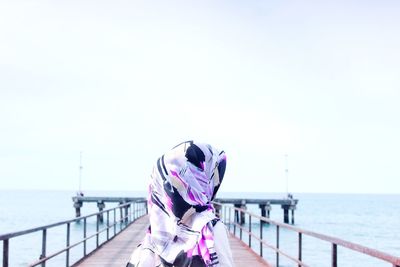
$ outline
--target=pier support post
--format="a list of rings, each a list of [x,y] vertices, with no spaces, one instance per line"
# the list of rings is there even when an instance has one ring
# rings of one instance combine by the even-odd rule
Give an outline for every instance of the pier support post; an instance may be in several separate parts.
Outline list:
[[[289,209],[290,205],[283,205],[281,206],[284,211],[284,223],[289,223]]]
[[[241,211],[235,210],[235,222],[240,223],[241,225],[245,223],[245,213]],[[247,209],[245,200],[242,200],[241,204],[234,204],[235,208],[238,208],[246,210]],[[240,212],[240,216],[239,214]]]
[[[103,211],[105,207],[105,203],[102,201],[98,201],[97,204],[99,211],[100,212],[101,212]],[[100,223],[103,223],[103,213],[101,213],[99,216]]]
[[[76,217],[80,217],[81,216],[81,212],[80,209],[82,206],[82,202],[80,201],[74,201],[74,205],[73,205],[75,209],[76,215]]]
[[[244,212],[240,212],[240,223],[242,226],[245,222],[245,214]],[[245,200],[242,200],[242,202],[240,208],[245,210],[247,209]]]
[[[296,205],[292,202],[292,206],[291,204],[289,208],[291,211],[291,216],[292,216],[291,220],[291,224],[294,224],[295,221],[294,216],[294,210],[296,209]]]
[[[239,214],[238,210],[235,209],[234,215],[234,221],[237,223],[239,223]],[[239,208],[242,206],[239,204],[234,204],[234,206],[235,208]]]
[[[268,203],[264,204],[259,204],[259,208],[261,209],[261,216],[264,217],[268,218],[269,220],[270,216],[271,205]],[[261,224],[269,224],[268,222],[262,221],[261,220]]]
[[[284,204],[286,205],[282,205],[282,209],[284,210],[284,223],[289,223],[289,209],[291,212],[292,216],[291,220],[291,224],[294,224],[294,210],[296,209],[296,205],[290,204],[291,205]]]

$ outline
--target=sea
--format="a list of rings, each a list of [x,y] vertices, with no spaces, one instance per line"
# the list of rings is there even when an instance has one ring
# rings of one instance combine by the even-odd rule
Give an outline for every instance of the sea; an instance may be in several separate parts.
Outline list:
[[[319,233],[355,243],[381,251],[394,256],[400,257],[400,195],[370,194],[334,194],[294,193],[292,197],[299,200],[294,215],[294,227]],[[0,235],[12,232],[24,230],[74,218],[75,214],[72,198],[76,193],[72,191],[32,191],[0,190]],[[14,238],[9,241],[9,266],[27,266],[38,259],[41,253],[42,233],[38,233]],[[318,267],[331,266],[331,244],[311,237],[303,236],[302,241],[302,259],[309,266],[314,266]],[[338,266],[345,267],[387,267],[393,265],[338,246]],[[52,253],[65,247],[66,241],[66,227],[58,227],[47,231],[47,243],[46,254]],[[280,229],[280,249],[294,257],[298,256],[298,243],[297,234],[284,229]],[[218,197],[271,198],[286,198],[286,193],[238,193],[220,192]],[[146,192],[136,191],[87,191],[85,196],[146,196]],[[276,242],[276,227],[272,225],[264,225],[262,229],[265,240],[274,246]],[[82,238],[83,223],[79,222],[71,225],[72,243]],[[280,206],[272,205],[269,218],[278,222],[283,222],[283,211]],[[61,254],[48,262],[45,266],[65,266],[65,254]],[[90,214],[97,211],[96,203],[84,203],[81,209],[82,215]],[[263,251],[264,256],[273,266],[276,262],[276,253],[264,246]],[[78,260],[83,254],[82,246],[77,246],[71,250],[70,255],[72,263]],[[280,255],[279,266],[286,267],[298,265]],[[248,205],[247,209],[255,214],[261,214],[257,205]],[[96,221],[88,221],[88,234],[95,229]],[[258,253],[260,244],[253,237],[252,246]],[[259,229],[259,222],[253,219],[251,229]],[[88,251],[95,248],[95,240],[88,242]],[[0,262],[2,262],[3,243],[1,242]],[[243,240],[248,240],[248,236],[243,231]],[[112,208],[115,204],[107,204],[106,208]],[[249,227],[247,221],[244,227]]]

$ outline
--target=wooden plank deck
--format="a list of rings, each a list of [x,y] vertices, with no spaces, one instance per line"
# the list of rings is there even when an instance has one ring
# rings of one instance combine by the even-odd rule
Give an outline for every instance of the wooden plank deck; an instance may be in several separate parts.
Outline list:
[[[262,267],[260,266],[266,267],[270,267],[273,266],[269,264],[264,260],[241,240],[237,238],[232,235],[230,235],[229,239],[234,261],[236,267]]]
[[[148,226],[148,217],[144,216],[131,225],[126,229],[87,258],[74,266],[83,267],[124,267],[128,261],[132,252],[137,246],[144,236],[144,234]],[[244,243],[238,239],[230,235],[229,239],[235,264],[236,267],[262,267],[270,267],[267,263]]]
[[[91,255],[75,266],[86,267],[95,267],[93,266],[102,267],[125,267],[129,259],[131,254],[143,238],[148,226],[148,216],[143,216],[145,217],[140,218],[124,230],[118,235],[110,241],[105,244]]]

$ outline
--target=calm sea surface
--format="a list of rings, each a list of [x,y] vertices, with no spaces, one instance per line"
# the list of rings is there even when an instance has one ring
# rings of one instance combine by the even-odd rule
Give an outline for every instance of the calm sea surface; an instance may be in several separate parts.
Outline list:
[[[295,227],[301,228],[340,238],[385,252],[400,257],[400,195],[317,194],[294,194],[294,198],[299,199],[295,216]],[[74,192],[62,191],[0,191],[0,234],[27,229],[73,218],[75,216],[72,199]],[[41,252],[41,232],[23,237],[18,237],[10,240],[10,266],[25,266],[38,259]],[[331,248],[330,243],[303,236],[303,260],[311,266],[330,266]],[[392,265],[338,247],[338,260],[339,266],[364,266],[371,267]],[[66,240],[66,231],[64,227],[48,231],[47,236],[48,241],[47,250],[48,254],[64,247]],[[297,235],[282,229],[280,236],[280,248],[297,257]],[[257,193],[221,193],[218,197],[276,198],[282,198],[285,194]],[[145,196],[145,192],[87,192],[85,196]],[[271,226],[264,226],[263,231],[266,238],[274,245],[276,236],[275,227]],[[279,222],[283,222],[283,210],[278,206],[272,205],[271,218]],[[82,234],[82,224],[72,224],[71,229],[73,236],[71,243],[78,241]],[[83,216],[97,211],[96,205],[92,203],[85,203],[81,210]],[[63,253],[45,266],[65,266],[65,255]],[[71,262],[76,261],[82,254],[82,247],[78,247],[71,250]],[[269,262],[275,263],[275,254],[264,248],[265,255]],[[297,266],[281,257],[280,266]],[[260,215],[258,206],[249,206],[248,209]],[[94,230],[96,221],[89,222],[89,231]],[[88,242],[88,249],[94,247],[94,242]],[[258,223],[254,221],[253,229],[258,229]],[[106,208],[114,206],[109,203]],[[4,245],[0,244],[1,252]]]

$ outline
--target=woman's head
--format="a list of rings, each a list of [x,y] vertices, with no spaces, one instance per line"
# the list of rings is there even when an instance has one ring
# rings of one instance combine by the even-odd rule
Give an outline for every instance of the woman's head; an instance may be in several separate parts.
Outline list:
[[[164,195],[165,198],[167,212],[172,212],[177,218],[182,218],[186,211],[192,207],[197,211],[201,211],[211,207],[211,200],[213,200],[222,182],[225,173],[226,163],[226,156],[224,152],[217,149],[208,144],[191,141],[187,141],[176,146],[165,154],[158,160],[156,169],[153,173],[153,178],[150,186],[150,190],[157,195],[160,195],[159,201],[163,202],[160,196]],[[156,177],[161,177],[162,181],[157,182]],[[163,195],[160,191],[164,191]]]

